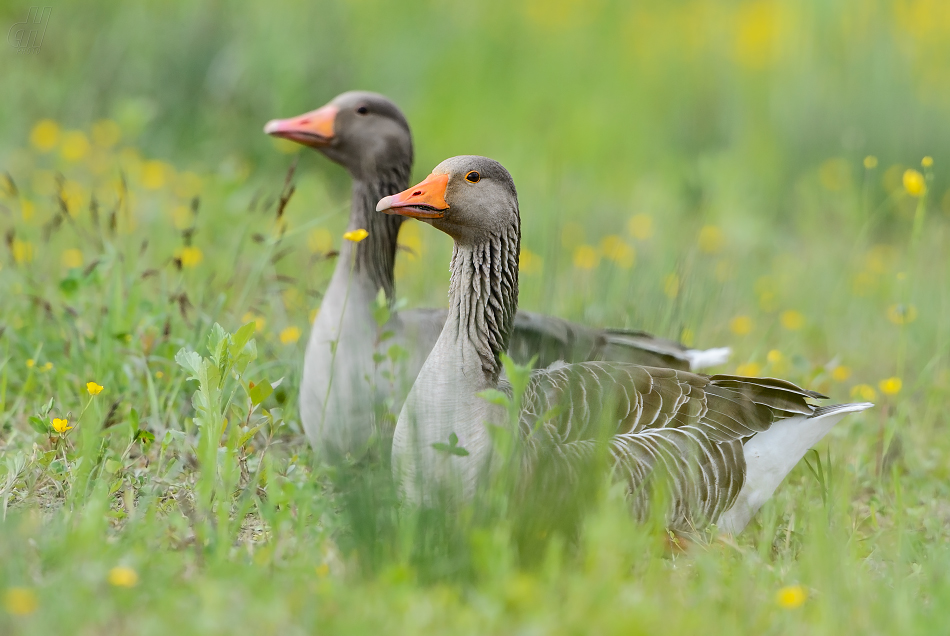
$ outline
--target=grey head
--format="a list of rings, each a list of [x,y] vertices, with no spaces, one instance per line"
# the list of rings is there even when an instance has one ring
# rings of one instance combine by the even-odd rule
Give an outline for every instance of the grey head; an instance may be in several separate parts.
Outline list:
[[[381,173],[408,172],[413,160],[412,136],[409,125],[403,113],[393,102],[381,94],[364,91],[350,91],[339,95],[323,107],[293,118],[272,120],[265,125],[264,132],[273,136],[290,140],[316,149],[333,161],[343,166],[356,179],[366,179]]]
[[[516,187],[510,173],[497,161],[482,156],[464,155],[447,159],[436,166],[424,181],[400,193],[381,199],[377,205],[377,211],[420,219],[451,236],[458,243],[480,243],[498,236],[520,231],[520,220]]]

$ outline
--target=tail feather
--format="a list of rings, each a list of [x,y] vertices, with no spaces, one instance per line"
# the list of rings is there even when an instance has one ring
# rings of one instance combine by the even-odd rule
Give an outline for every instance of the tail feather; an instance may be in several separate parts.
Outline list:
[[[644,332],[609,329],[605,331],[608,347],[617,348],[628,348],[655,354],[660,360],[652,363],[647,362],[645,366],[674,366],[662,360],[666,358],[682,362],[691,372],[723,364],[728,361],[732,352],[730,347],[722,347],[705,350],[699,349],[689,349],[677,342],[655,337]],[[614,354],[605,357],[609,359],[623,359],[623,355]],[[643,361],[635,360],[635,362],[643,364]]]
[[[810,416],[794,416],[773,423],[769,429],[753,436],[743,445],[746,467],[745,481],[734,505],[719,518],[717,526],[722,530],[736,534],[742,530],[762,505],[771,497],[775,490],[808,450],[824,437],[836,423],[849,413],[862,411],[872,407],[872,403],[853,403],[820,407]]]

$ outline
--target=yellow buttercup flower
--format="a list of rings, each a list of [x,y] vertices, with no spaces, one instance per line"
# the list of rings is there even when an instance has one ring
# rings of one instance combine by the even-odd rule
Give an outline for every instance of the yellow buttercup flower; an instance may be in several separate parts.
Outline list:
[[[266,320],[263,316],[259,316],[254,314],[250,312],[246,312],[242,318],[242,322],[246,324],[250,322],[255,322],[255,332],[259,333],[262,332],[266,324]]]
[[[33,359],[28,359],[27,358],[26,363],[27,368],[33,368],[35,364],[35,360]]]
[[[95,396],[102,392],[104,387],[95,382],[91,381],[86,384],[87,391],[91,396]]]
[[[119,566],[111,569],[108,574],[108,581],[112,586],[130,588],[136,586],[139,580],[139,577],[136,571],[129,567],[123,566]]]
[[[925,168],[929,168],[933,166],[934,161],[932,157],[930,156],[926,156],[922,158],[921,162],[921,166]]]
[[[70,269],[82,267],[83,263],[83,255],[80,249],[73,248],[63,250],[61,257],[61,261],[64,267]]]
[[[523,274],[529,275],[541,272],[543,267],[543,258],[528,249],[522,248],[519,257],[519,271]]]
[[[180,260],[183,267],[190,268],[195,267],[201,263],[203,259],[203,253],[199,248],[192,246],[187,246],[176,251],[175,256]]]
[[[121,130],[118,124],[111,120],[101,120],[92,125],[91,132],[93,141],[96,145],[105,148],[110,148],[119,142],[121,135]]]
[[[840,365],[833,369],[831,375],[833,380],[839,382],[843,382],[850,378],[851,374],[851,370],[848,366]]]
[[[593,270],[599,263],[600,257],[596,249],[587,244],[576,247],[573,253],[573,263],[576,268],[584,270]]]
[[[906,192],[913,197],[920,197],[924,195],[927,190],[925,178],[921,173],[913,169],[908,169],[903,174],[903,185]]]
[[[858,384],[853,387],[850,393],[852,398],[860,399],[869,402],[874,401],[877,397],[877,393],[875,389],[869,385],[865,384]]]
[[[808,594],[806,589],[800,585],[793,585],[781,588],[776,595],[776,601],[779,606],[785,609],[795,609],[803,605],[807,599]]]
[[[33,127],[30,137],[30,142],[35,148],[41,152],[47,152],[53,149],[59,143],[60,130],[59,126],[55,121],[48,119],[44,119],[39,122]]]
[[[324,253],[329,252],[332,248],[332,235],[326,228],[315,228],[308,233],[307,242],[308,248],[315,253]],[[404,223],[403,228],[411,224]]]
[[[664,293],[668,298],[673,299],[678,296],[680,289],[680,277],[674,273],[669,273],[664,279]]]
[[[368,231],[362,228],[346,232],[342,235],[344,239],[355,243],[358,243],[363,240],[369,235]]]
[[[45,371],[49,371],[53,369],[54,365],[52,362],[47,362],[43,365],[42,369]]]
[[[18,264],[28,264],[32,262],[34,258],[34,248],[32,242],[19,239],[14,239],[12,243],[12,249],[14,261]]]
[[[863,163],[864,167],[869,170],[876,168],[878,164],[878,160],[876,156],[872,155],[869,155],[864,158]]]
[[[738,315],[730,321],[730,330],[737,335],[747,335],[753,330],[753,322],[750,317],[743,315]]]
[[[299,339],[301,335],[301,330],[295,326],[285,328],[285,329],[280,332],[279,337],[281,343],[286,345],[296,343]]]
[[[25,616],[34,613],[38,607],[38,597],[32,589],[23,587],[10,587],[4,592],[3,601],[4,607],[9,614],[17,616]]]
[[[636,251],[620,237],[616,235],[609,235],[602,240],[600,245],[602,254],[622,269],[628,269],[634,265],[636,257]]]
[[[64,418],[54,418],[52,421],[52,426],[55,432],[62,434],[74,428],[68,424],[68,420]]]
[[[698,243],[700,250],[705,253],[712,254],[718,253],[723,249],[725,241],[725,236],[721,229],[715,226],[707,225],[702,228],[699,234]]]
[[[793,331],[801,329],[804,325],[805,319],[803,315],[799,312],[794,310],[787,310],[781,314],[780,321],[783,327],[788,330]]]
[[[142,185],[147,189],[160,189],[165,185],[170,166],[159,160],[151,160],[144,163],[142,167]]]
[[[83,159],[89,151],[89,143],[85,134],[80,131],[68,131],[63,136],[62,145],[60,151],[62,158],[68,161],[77,161]]]
[[[650,215],[641,213],[635,215],[628,220],[627,229],[631,236],[639,240],[646,240],[653,236],[653,221]]]
[[[882,393],[889,395],[896,395],[902,390],[902,380],[897,377],[890,377],[879,382],[878,386]]]
[[[762,369],[761,365],[755,362],[747,362],[737,367],[736,374],[740,376],[754,377],[759,375]]]

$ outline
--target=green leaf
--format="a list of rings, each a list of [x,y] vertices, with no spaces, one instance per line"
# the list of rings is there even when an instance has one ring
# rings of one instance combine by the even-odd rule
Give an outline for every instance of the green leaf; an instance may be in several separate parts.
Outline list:
[[[254,334],[256,327],[256,322],[252,321],[239,328],[232,338],[232,355],[236,357],[244,348]]]
[[[175,359],[176,363],[192,375],[188,379],[198,380],[201,372],[202,358],[197,352],[183,348],[176,354]]]
[[[37,433],[47,435],[50,433],[50,426],[48,422],[35,416],[29,416],[28,421],[31,426]]]
[[[137,437],[139,429],[140,423],[139,415],[136,409],[132,408],[130,411],[129,422],[131,434],[134,441]]]
[[[47,418],[49,413],[52,409],[54,405],[54,398],[51,397],[50,399],[39,412],[41,418]]]
[[[249,391],[249,396],[254,406],[260,405],[263,401],[273,393],[273,388],[271,384],[265,380],[252,387]]]
[[[477,396],[491,403],[508,408],[510,405],[510,400],[507,394],[497,389],[488,389],[477,393]]]
[[[135,433],[134,441],[139,441],[142,445],[147,446],[154,442],[156,436],[151,432],[145,429],[140,429]]]

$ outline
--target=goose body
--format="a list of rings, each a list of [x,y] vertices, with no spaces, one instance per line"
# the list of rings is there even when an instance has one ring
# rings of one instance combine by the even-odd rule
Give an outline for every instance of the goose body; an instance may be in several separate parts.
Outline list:
[[[524,468],[527,473],[542,459],[575,471],[596,446],[605,425],[614,473],[628,484],[631,509],[641,518],[649,514],[654,486],[663,485],[671,495],[665,515],[670,528],[689,531],[714,523],[731,532],[740,532],[799,460],[844,415],[871,407],[868,403],[818,407],[810,402],[824,397],[783,380],[722,375],[707,376],[676,369],[639,366],[625,362],[595,361],[571,364],[561,363],[531,373],[516,424],[524,447]],[[484,157],[464,156],[443,161],[423,183],[380,201],[376,210],[423,219],[456,240],[451,266],[450,309],[444,328],[417,377],[398,418],[393,445],[393,470],[405,499],[424,504],[448,487],[471,497],[483,476],[491,471],[494,451],[488,427],[503,424],[510,418],[504,407],[478,396],[488,388],[510,392],[501,376],[499,355],[506,350],[513,328],[518,294],[519,210],[513,180],[500,164]],[[455,439],[465,453],[444,453],[446,442]]]
[[[301,385],[300,404],[302,423],[314,448],[331,455],[362,455],[385,412],[397,412],[446,322],[447,309],[422,309],[394,312],[389,323],[380,329],[372,315],[380,289],[391,304],[395,296],[393,272],[398,233],[404,217],[379,215],[374,209],[379,199],[407,188],[414,156],[409,125],[401,111],[381,94],[355,91],[342,94],[322,108],[292,119],[268,121],[264,132],[312,147],[346,168],[352,179],[352,203],[348,230],[367,229],[368,235],[361,243],[344,242],[308,342]],[[541,366],[560,360],[620,360],[683,369],[707,367],[725,362],[730,352],[728,348],[697,350],[641,332],[591,328],[554,317],[521,311],[514,320],[510,354],[515,360],[526,362],[536,355]],[[376,357],[394,344],[407,352],[395,371]],[[377,337],[384,332],[391,336],[377,345]]]

